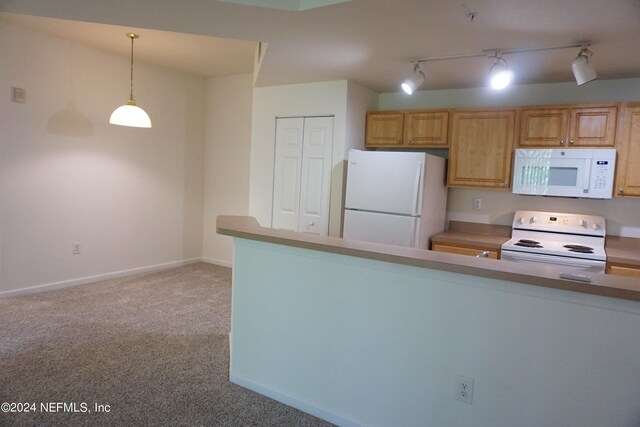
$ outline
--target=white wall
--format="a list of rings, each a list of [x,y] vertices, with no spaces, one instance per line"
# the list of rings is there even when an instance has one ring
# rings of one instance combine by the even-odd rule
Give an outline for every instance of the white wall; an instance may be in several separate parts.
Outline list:
[[[202,79],[139,62],[135,64],[135,94],[138,102],[150,115],[154,127],[150,129],[125,128],[108,124],[108,118],[114,108],[126,102],[129,88],[129,59],[109,54],[27,29],[0,22],[0,89],[4,96],[0,97],[0,220],[2,232],[0,246],[1,292],[41,286],[58,287],[101,278],[105,274],[171,265],[202,256],[202,211],[206,82]],[[9,94],[11,86],[26,88],[26,104],[11,103]],[[70,103],[74,103],[77,115],[66,115],[66,120],[58,120]],[[73,242],[80,242],[82,254],[72,255]],[[85,126],[76,119],[78,115],[86,117]]]
[[[377,109],[377,106],[379,94],[372,90],[352,81],[348,81],[347,90],[347,108],[346,112],[347,116],[346,120],[347,124],[345,144],[345,156],[350,149],[364,149],[366,120],[366,115],[367,111]]]
[[[206,166],[205,171],[203,256],[205,260],[218,264],[230,266],[233,252],[232,238],[216,234],[216,216],[221,215],[247,215],[249,204],[249,188],[251,135],[252,83],[253,78],[251,74],[207,79],[207,114],[205,162]]]
[[[627,427],[640,425],[640,303],[427,269],[240,239],[235,239],[234,284],[232,323],[231,381],[341,425],[538,427],[542,426]],[[454,400],[456,375],[474,378],[473,403],[467,404]]]
[[[433,108],[495,107],[506,106],[611,102],[640,101],[640,79],[636,79],[597,80],[580,87],[573,83],[564,83],[514,86],[500,92],[485,88],[427,91],[416,92],[412,97],[399,93],[380,94],[378,110]],[[607,234],[620,235],[640,238],[640,199],[616,198],[606,201],[584,200],[535,196],[522,196],[503,191],[461,189],[451,188],[449,192],[447,209],[449,219],[465,221],[511,225],[514,212],[519,209],[527,209],[554,212],[578,213],[602,215],[607,219]],[[472,210],[474,197],[482,197],[482,210]]]

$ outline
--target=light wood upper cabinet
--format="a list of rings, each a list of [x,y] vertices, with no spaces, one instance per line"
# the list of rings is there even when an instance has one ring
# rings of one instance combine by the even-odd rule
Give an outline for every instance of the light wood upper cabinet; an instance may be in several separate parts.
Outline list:
[[[569,135],[569,146],[613,147],[616,141],[617,107],[613,106],[611,107],[585,108],[572,108],[571,111]]]
[[[523,109],[520,116],[521,124],[519,146],[556,146],[565,144],[567,137],[567,130],[569,115],[569,109]]]
[[[367,113],[365,146],[370,148],[379,147],[446,147],[448,143],[447,137],[448,123],[448,111],[411,111],[407,112],[387,111],[375,111]]]
[[[448,111],[436,111],[434,112],[411,112],[405,113],[404,124],[404,143],[409,146],[420,147],[446,147],[448,143],[447,137],[448,123]]]
[[[640,104],[635,104],[635,106],[625,108],[621,122],[621,136],[618,148],[616,187],[615,192],[616,196],[640,196]]]
[[[604,106],[580,106],[559,108],[547,107],[543,108],[537,107],[520,109],[520,134],[517,146],[527,147],[615,147],[616,136],[617,106],[613,105]]]
[[[381,112],[367,112],[365,145],[368,147],[390,147],[402,145],[404,118],[404,112],[393,112],[383,111]]]
[[[467,187],[505,189],[509,188],[516,120],[516,109],[511,110],[467,111],[455,111],[451,113],[451,127],[448,178],[448,185],[454,187]]]

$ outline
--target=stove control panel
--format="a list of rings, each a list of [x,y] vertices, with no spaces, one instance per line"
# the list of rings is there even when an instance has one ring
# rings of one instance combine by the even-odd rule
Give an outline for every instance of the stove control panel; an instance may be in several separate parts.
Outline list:
[[[532,211],[516,211],[514,218],[513,225],[513,229],[544,231],[585,235],[604,237],[606,234],[605,218],[601,216],[563,213],[556,213]]]

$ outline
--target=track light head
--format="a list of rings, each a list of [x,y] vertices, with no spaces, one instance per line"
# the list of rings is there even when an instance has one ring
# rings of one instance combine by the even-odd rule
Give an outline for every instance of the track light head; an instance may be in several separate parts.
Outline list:
[[[418,62],[416,62],[414,67],[413,74],[403,82],[401,86],[404,92],[411,96],[423,83],[425,78],[425,74],[421,71],[420,66]]]
[[[503,89],[508,86],[511,82],[513,78],[513,72],[509,70],[506,61],[502,58],[501,53],[497,52],[495,57],[491,64],[490,69],[489,76],[490,84],[493,89],[499,90]]]
[[[589,59],[593,54],[587,47],[583,47],[577,57],[573,60],[572,65],[572,69],[575,78],[578,85],[582,85],[591,81],[597,79],[597,75]]]

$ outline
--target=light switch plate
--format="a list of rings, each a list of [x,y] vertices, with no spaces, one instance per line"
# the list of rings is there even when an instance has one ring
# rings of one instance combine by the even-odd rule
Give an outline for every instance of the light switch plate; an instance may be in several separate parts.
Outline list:
[[[21,103],[25,103],[26,101],[26,90],[23,88],[13,87],[11,88],[12,98],[12,102]]]

